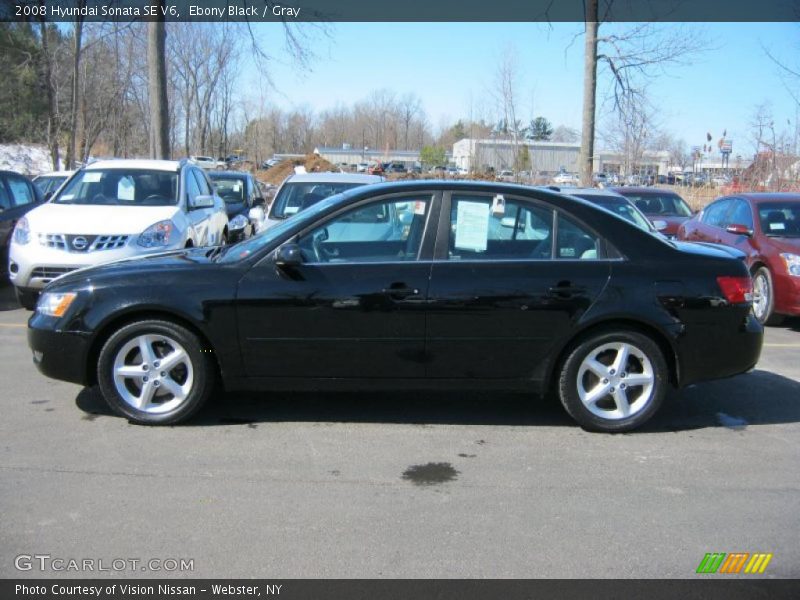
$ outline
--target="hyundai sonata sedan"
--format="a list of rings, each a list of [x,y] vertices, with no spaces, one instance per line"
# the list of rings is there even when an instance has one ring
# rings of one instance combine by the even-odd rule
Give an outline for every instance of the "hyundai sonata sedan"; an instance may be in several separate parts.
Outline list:
[[[535,395],[555,390],[568,413],[586,429],[612,432],[629,430],[646,422],[658,409],[668,389],[742,373],[756,365],[764,331],[752,312],[751,278],[738,250],[668,241],[583,200],[540,189],[507,184],[438,180],[388,183],[359,187],[326,199],[261,234],[235,245],[212,249],[184,249],[90,268],[64,275],[47,286],[29,323],[28,337],[36,366],[47,376],[86,385],[98,384],[107,402],[119,414],[142,424],[173,424],[193,416],[220,382],[226,390],[443,389],[517,390]]]

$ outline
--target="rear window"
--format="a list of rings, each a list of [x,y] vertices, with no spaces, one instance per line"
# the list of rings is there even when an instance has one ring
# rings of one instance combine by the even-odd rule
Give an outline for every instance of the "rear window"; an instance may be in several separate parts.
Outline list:
[[[287,218],[311,206],[328,197],[359,186],[364,184],[356,183],[298,182],[294,183],[290,182],[282,186],[273,203],[270,218],[282,219]]]
[[[682,198],[675,194],[643,194],[629,193],[621,192],[640,210],[646,214],[669,216],[690,217],[692,213],[690,208]]]

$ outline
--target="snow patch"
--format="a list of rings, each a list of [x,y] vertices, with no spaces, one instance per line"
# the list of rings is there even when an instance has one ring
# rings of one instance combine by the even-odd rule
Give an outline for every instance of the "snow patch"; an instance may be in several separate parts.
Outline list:
[[[48,148],[43,145],[19,144],[0,144],[0,170],[8,170],[27,175],[34,176],[46,172],[54,171],[52,164]]]

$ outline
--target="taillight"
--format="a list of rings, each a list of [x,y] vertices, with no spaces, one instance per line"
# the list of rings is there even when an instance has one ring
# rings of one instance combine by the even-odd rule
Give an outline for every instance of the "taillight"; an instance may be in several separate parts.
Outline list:
[[[741,277],[725,276],[720,276],[716,278],[722,293],[730,304],[739,304],[752,302],[753,296],[753,286],[752,279],[748,276]]]

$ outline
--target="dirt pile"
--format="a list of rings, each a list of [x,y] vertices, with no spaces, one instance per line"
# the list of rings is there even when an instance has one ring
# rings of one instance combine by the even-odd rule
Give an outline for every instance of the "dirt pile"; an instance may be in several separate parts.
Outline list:
[[[265,170],[257,170],[256,177],[261,181],[275,185],[280,185],[289,175],[293,174],[296,166],[304,166],[307,172],[311,173],[316,172],[338,172],[339,170],[335,165],[315,154],[308,154],[304,158],[288,159],[281,162],[269,169]]]

